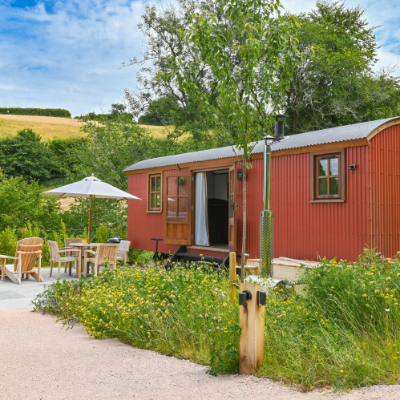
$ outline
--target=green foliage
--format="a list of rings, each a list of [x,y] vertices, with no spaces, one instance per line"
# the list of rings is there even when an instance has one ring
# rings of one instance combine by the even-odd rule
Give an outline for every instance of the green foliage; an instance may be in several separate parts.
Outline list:
[[[63,182],[67,179],[73,179],[80,172],[78,161],[78,151],[83,153],[88,142],[87,138],[54,139],[48,142],[42,141],[41,137],[30,129],[25,129],[18,132],[16,136],[0,138],[0,166],[7,175],[17,177],[22,176],[26,181],[37,180],[41,183],[52,184]]]
[[[190,270],[175,266],[170,272],[150,266],[147,270],[140,269],[124,268],[107,270],[94,279],[71,282],[58,282],[52,285],[34,301],[35,309],[55,315],[66,323],[82,322],[89,334],[97,338],[116,337],[137,347],[156,350],[160,352],[190,359],[199,363],[211,365],[211,373],[224,372],[238,372],[238,343],[240,331],[238,324],[238,304],[229,300],[229,277],[226,273],[216,274],[209,271],[197,269],[194,264]]]
[[[382,70],[378,72],[372,72],[372,68],[377,60],[377,46],[374,27],[370,27],[367,21],[363,19],[363,10],[359,7],[348,7],[341,1],[317,0],[314,10],[299,15],[300,27],[298,35],[298,48],[307,55],[295,68],[291,85],[286,98],[286,112],[289,116],[287,123],[289,127],[287,133],[292,134],[366,121],[395,116],[399,114],[400,96],[399,78],[391,76],[391,70]]]
[[[61,223],[61,231],[59,232],[53,232],[54,241],[55,240],[56,240],[60,248],[62,248],[65,246],[65,242],[64,239],[69,238],[73,238],[74,236],[74,234],[68,234],[66,225],[62,220]]]
[[[181,153],[206,148],[210,145],[207,143],[197,146],[193,140],[178,141],[167,139],[156,139],[146,130],[131,120],[124,119],[110,120],[104,119],[99,121],[101,124],[90,121],[86,122],[83,129],[88,134],[89,140],[88,146],[84,146],[78,156],[77,162],[78,162],[82,176],[89,176],[92,172],[97,177],[123,190],[127,190],[127,181],[124,169],[136,162],[146,159]]]
[[[150,262],[151,262],[153,256],[153,252],[139,249],[130,249],[128,253],[128,258],[127,256],[128,263],[132,264],[133,263],[142,264],[146,264]]]
[[[215,4],[200,5],[189,10],[190,19],[188,29],[180,34],[183,41],[192,43],[203,55],[197,64],[189,63],[172,53],[167,59],[172,72],[159,71],[159,79],[177,85],[185,90],[192,98],[196,98],[204,112],[213,119],[218,132],[230,138],[232,143],[244,150],[244,163],[248,162],[252,141],[262,138],[272,122],[272,118],[283,106],[286,91],[289,87],[294,66],[298,59],[295,35],[296,18],[281,18],[279,1],[266,2],[261,0],[241,1],[218,0]],[[197,77],[202,75],[203,71],[207,71],[213,82],[213,88],[218,94],[218,102],[211,103],[203,90],[199,86]],[[221,106],[225,111],[221,116]]]
[[[42,254],[41,264],[44,268],[44,266],[49,266],[50,264],[50,251],[48,243],[48,237],[46,233],[43,238],[44,238],[44,242],[42,248]]]
[[[74,181],[81,173],[81,167],[79,164],[79,155],[85,152],[86,149],[89,145],[89,139],[85,137],[73,138],[61,139],[55,138],[48,142],[48,147],[51,153],[52,160],[51,171],[51,185],[56,186],[63,185],[67,181]]]
[[[41,141],[41,137],[35,133],[30,129],[25,129],[18,132],[16,136],[12,137],[7,137],[0,140],[0,166],[7,175],[14,176],[21,176],[26,180],[38,180],[42,182],[50,179],[52,166],[52,156],[47,144]]]
[[[0,114],[21,115],[47,116],[67,118],[71,118],[71,114],[68,110],[62,109],[52,109],[30,108],[14,108],[0,107]]]
[[[117,120],[121,120],[132,121],[133,117],[131,113],[126,112],[126,106],[123,104],[115,103],[111,105],[110,113],[105,113],[97,114],[94,112],[90,112],[87,114],[79,117],[79,119],[86,122],[91,121]]]
[[[0,254],[11,256],[15,256],[16,247],[17,241],[17,237],[16,230],[9,227],[7,227],[1,232],[0,233]]]
[[[302,279],[299,293],[288,298],[278,288],[268,299],[266,310],[266,337],[265,360],[259,374],[264,375],[309,389],[318,386],[333,386],[338,389],[366,386],[378,383],[396,383],[400,376],[400,258],[387,259],[380,255],[367,250],[358,263],[323,261],[316,269],[305,269]]]
[[[138,121],[140,124],[161,126],[166,125],[176,125],[175,117],[173,119],[173,110],[179,108],[177,101],[171,96],[167,96],[156,100],[150,101],[148,105],[146,113],[140,116]]]
[[[55,226],[60,226],[61,218],[59,200],[50,196],[40,196],[43,189],[37,182],[28,183],[21,177],[16,178],[12,177],[7,177],[0,169],[0,231],[9,228],[20,230],[29,224],[37,225],[41,230],[49,232],[53,230]]]
[[[96,241],[99,243],[107,243],[107,242],[110,237],[110,232],[108,228],[105,224],[101,224],[96,230]]]
[[[27,224],[24,228],[21,229],[21,239],[33,237],[40,237],[40,228],[36,225],[32,226],[32,224],[29,220]]]
[[[174,55],[188,64],[199,65],[202,55],[201,50],[191,41],[185,41],[181,34],[189,29],[191,15],[186,11],[200,4],[192,0],[178,0],[178,7],[171,6],[163,8],[147,4],[139,27],[147,39],[147,46],[142,60],[132,59],[131,64],[143,66],[137,75],[137,91],[125,91],[126,98],[132,113],[142,123],[155,123],[169,126],[171,130],[170,136],[176,138],[188,133],[197,143],[204,143],[216,140],[210,131],[215,127],[212,119],[203,110],[199,102],[181,87],[159,79],[159,72],[168,73],[173,73],[174,69],[168,61],[170,50],[174,48]],[[198,89],[204,92],[210,102],[214,103],[218,102],[218,93],[215,89],[213,77],[205,70],[197,76]],[[213,4],[213,0],[201,1],[202,4]]]

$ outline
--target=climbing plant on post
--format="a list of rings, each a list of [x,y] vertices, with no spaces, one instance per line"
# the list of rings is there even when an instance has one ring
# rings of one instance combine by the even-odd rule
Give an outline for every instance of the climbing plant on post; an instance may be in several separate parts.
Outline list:
[[[160,71],[159,78],[172,85],[177,85],[193,97],[202,108],[214,121],[217,130],[231,140],[234,149],[242,152],[242,162],[244,175],[243,184],[243,232],[241,256],[241,279],[244,280],[244,265],[246,246],[246,178],[248,169],[251,168],[251,154],[256,140],[262,138],[270,129],[273,123],[273,117],[283,106],[286,92],[289,88],[295,63],[300,58],[296,46],[296,20],[291,17],[281,17],[282,6],[278,0],[216,0],[215,3],[206,2],[195,5],[186,11],[190,14],[189,23],[185,29],[180,32],[183,40],[194,43],[199,52],[197,63],[187,63],[174,54],[172,48],[168,58],[170,65],[167,72]],[[207,90],[218,92],[218,100],[212,103],[208,101]],[[202,84],[210,87],[199,87],[199,75],[210,78],[201,80]]]

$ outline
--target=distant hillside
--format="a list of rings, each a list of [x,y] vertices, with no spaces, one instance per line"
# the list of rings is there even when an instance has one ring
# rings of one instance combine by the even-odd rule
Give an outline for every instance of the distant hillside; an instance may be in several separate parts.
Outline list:
[[[26,128],[30,128],[44,139],[78,137],[85,135],[80,129],[82,123],[75,119],[39,116],[17,115],[6,115],[0,114],[0,137],[8,135],[16,135],[18,131]],[[147,129],[156,137],[160,137],[165,136],[164,127],[158,126],[153,126],[141,125]]]

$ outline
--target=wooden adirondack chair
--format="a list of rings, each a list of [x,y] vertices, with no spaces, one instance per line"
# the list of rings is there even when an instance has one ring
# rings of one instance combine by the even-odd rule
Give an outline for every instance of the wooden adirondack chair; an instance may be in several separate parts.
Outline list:
[[[107,262],[113,265],[114,269],[117,265],[117,261],[118,251],[119,244],[101,244],[97,246],[96,252],[90,250],[86,250],[84,254],[84,266],[86,266],[88,261],[94,265],[94,275],[97,276],[101,265],[103,265]]]
[[[39,282],[43,282],[43,278],[41,276],[41,258],[43,242],[43,239],[38,237],[31,238],[26,238],[17,242],[16,252],[15,257],[0,255],[0,259],[2,263],[1,270],[1,280],[4,280],[5,276],[6,276],[12,281],[17,284],[21,284],[22,275],[26,273],[26,279],[29,279],[29,275],[30,275]],[[14,264],[6,265],[7,259],[15,260]],[[37,259],[38,261],[37,271],[33,270]]]

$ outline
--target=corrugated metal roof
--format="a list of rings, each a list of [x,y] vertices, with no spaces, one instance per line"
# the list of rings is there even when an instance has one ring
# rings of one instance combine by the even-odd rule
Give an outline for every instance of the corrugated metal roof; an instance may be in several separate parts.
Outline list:
[[[367,138],[369,134],[379,127],[387,122],[400,117],[391,118],[349,125],[310,132],[295,135],[287,136],[280,142],[272,144],[272,151],[284,150],[337,142]],[[153,168],[195,162],[226,158],[234,156],[241,156],[242,152],[231,146],[226,147],[162,157],[141,161],[132,165],[124,170],[126,172],[136,170]],[[260,140],[255,146],[252,153],[262,153],[264,150],[264,141]]]

